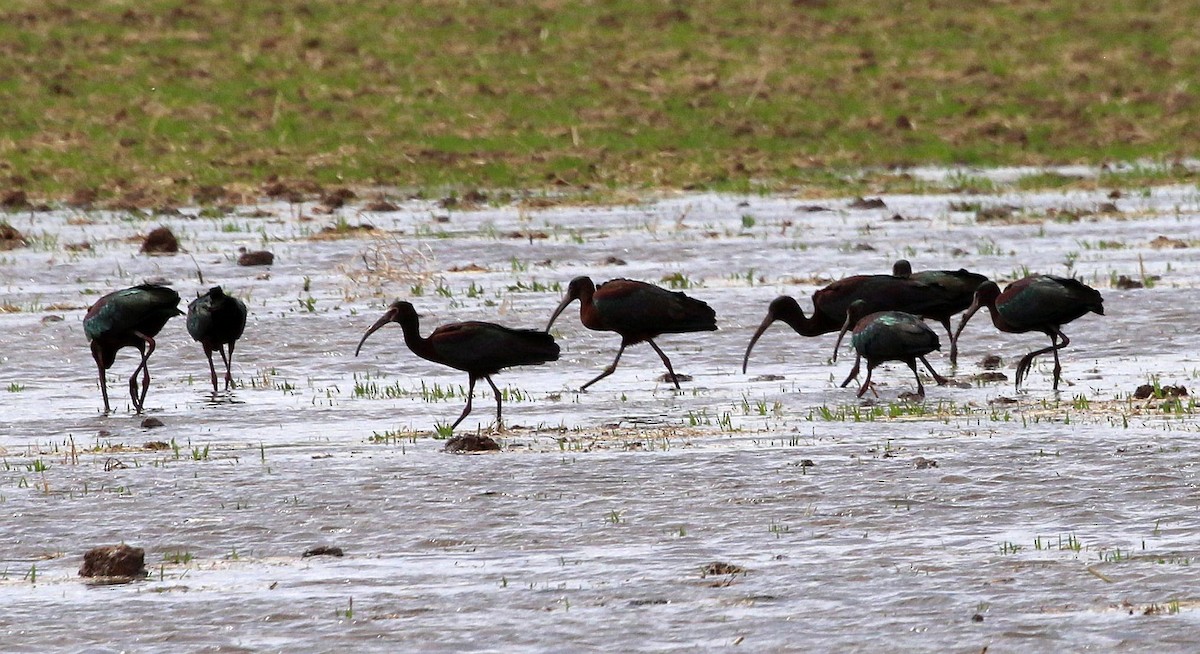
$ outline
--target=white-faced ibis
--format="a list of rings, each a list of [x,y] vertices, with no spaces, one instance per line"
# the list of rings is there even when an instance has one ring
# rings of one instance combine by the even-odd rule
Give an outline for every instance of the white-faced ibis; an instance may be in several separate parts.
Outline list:
[[[427,338],[419,334],[419,316],[412,304],[406,301],[395,301],[379,320],[370,327],[361,339],[355,353],[357,357],[363,344],[370,335],[388,323],[395,322],[401,326],[405,343],[412,352],[421,358],[467,372],[469,376],[466,407],[450,429],[457,427],[471,411],[473,390],[478,379],[485,379],[494,391],[497,408],[496,419],[499,427],[501,419],[501,393],[490,377],[505,368],[521,365],[534,365],[558,360],[560,349],[552,336],[543,331],[531,329],[514,329],[492,323],[473,321],[447,324],[437,327]]]
[[[952,330],[950,320],[952,316],[969,308],[974,298],[975,291],[987,280],[986,276],[962,269],[954,270],[927,270],[914,273],[909,261],[902,259],[896,262],[893,267],[893,276],[903,279],[911,279],[928,285],[942,302],[929,302],[917,313],[923,318],[936,320],[942,324],[950,340],[950,360],[952,365],[957,365],[957,336]]]
[[[1069,344],[1069,338],[1060,330],[1062,326],[1090,312],[1104,315],[1103,300],[1099,292],[1075,279],[1048,275],[1032,275],[1009,284],[1002,293],[994,282],[986,282],[976,291],[974,300],[961,321],[956,333],[961,333],[969,320],[981,307],[987,307],[995,327],[1001,331],[1010,333],[1041,332],[1050,337],[1052,345],[1029,353],[1020,360],[1016,368],[1015,386],[1019,389],[1035,357],[1046,352],[1054,352],[1053,388],[1057,391],[1061,375],[1061,365],[1058,351]]]
[[[555,310],[546,327],[547,333],[557,318],[573,300],[580,300],[580,321],[591,330],[617,332],[622,338],[618,352],[612,363],[599,375],[582,386],[581,391],[614,372],[624,351],[628,346],[643,342],[648,343],[661,358],[677,390],[681,387],[669,359],[652,339],[664,333],[684,333],[716,330],[715,311],[705,302],[689,297],[682,292],[670,291],[648,283],[626,279],[612,279],[596,287],[590,277],[582,276],[571,280],[565,297]]]
[[[201,344],[209,364],[214,396],[218,391],[218,379],[213,360],[213,350],[218,351],[225,365],[225,388],[228,389],[232,383],[231,364],[236,341],[242,336],[247,318],[247,308],[242,300],[225,294],[220,286],[216,286],[190,303],[187,314],[187,329],[192,338]],[[228,345],[228,356],[225,352]]]
[[[127,346],[137,348],[141,354],[141,361],[129,380],[131,398],[136,411],[142,411],[150,379],[147,362],[155,347],[154,338],[169,319],[183,313],[177,308],[181,297],[172,289],[162,285],[144,284],[109,293],[98,300],[90,307],[84,319],[84,331],[90,342],[91,351],[98,368],[105,413],[110,412],[105,373],[113,364],[118,351]],[[143,375],[140,393],[137,380],[139,372]]]
[[[866,313],[893,310],[903,311],[919,315],[934,315],[944,302],[938,288],[916,279],[898,278],[892,275],[855,275],[838,280],[813,293],[813,316],[806,316],[796,300],[788,296],[780,296],[771,302],[766,316],[750,340],[743,359],[743,372],[747,370],[750,353],[762,334],[776,321],[782,321],[802,336],[812,337],[838,331],[846,321],[846,312],[852,302],[859,300],[866,302]]]
[[[838,336],[833,358],[836,362],[838,348],[845,333],[853,327],[852,344],[856,351],[856,359],[850,374],[840,386],[846,387],[859,373],[861,360],[865,358],[867,362],[867,375],[857,394],[860,398],[870,386],[873,369],[881,363],[888,361],[902,361],[911,368],[917,380],[917,396],[924,397],[924,389],[916,365],[916,360],[920,360],[930,372],[939,385],[947,384],[947,380],[936,372],[924,356],[940,348],[937,334],[917,316],[906,312],[890,311],[867,313],[867,302],[859,300],[851,304],[847,311],[847,319]]]

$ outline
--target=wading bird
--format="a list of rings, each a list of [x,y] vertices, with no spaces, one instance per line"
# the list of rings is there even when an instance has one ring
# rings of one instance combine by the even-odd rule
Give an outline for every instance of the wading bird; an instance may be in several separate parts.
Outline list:
[[[405,343],[414,354],[429,361],[445,365],[468,373],[469,379],[466,408],[449,429],[457,427],[471,411],[473,390],[478,379],[485,379],[494,391],[497,408],[497,426],[501,425],[501,393],[490,377],[505,368],[521,365],[534,365],[558,360],[560,349],[548,332],[530,329],[513,329],[492,323],[474,321],[448,324],[437,327],[427,338],[419,334],[419,316],[412,304],[406,301],[395,301],[378,321],[369,328],[360,341],[355,353],[357,357],[362,346],[370,335],[388,323],[395,322],[401,326]]]
[[[899,278],[892,275],[855,275],[838,280],[813,293],[813,315],[806,316],[796,300],[788,296],[780,296],[771,302],[766,316],[750,340],[743,359],[743,373],[746,372],[751,351],[764,332],[776,321],[782,321],[802,336],[813,337],[837,331],[845,324],[847,310],[851,303],[861,300],[866,303],[866,313],[895,310],[921,315],[934,315],[944,303],[938,288],[916,279]]]
[[[903,279],[911,279],[928,285],[942,302],[928,303],[918,315],[924,318],[938,321],[943,325],[950,340],[950,360],[952,365],[957,365],[957,335],[953,332],[950,320],[952,316],[965,310],[971,305],[975,292],[981,284],[988,281],[986,276],[970,272],[965,269],[953,270],[929,270],[913,273],[910,261],[900,259],[893,266],[893,276]]]
[[[182,313],[178,308],[180,297],[177,292],[164,285],[144,284],[109,293],[98,300],[90,307],[84,318],[84,331],[90,342],[91,353],[97,365],[106,415],[110,410],[105,373],[114,363],[117,352],[124,347],[135,347],[141,354],[141,361],[129,379],[131,399],[137,414],[142,412],[150,379],[148,359],[155,349],[154,338],[169,319]],[[137,380],[139,372],[143,374],[140,393]]]
[[[187,314],[187,330],[194,340],[201,344],[209,364],[214,396],[218,393],[218,379],[213,360],[213,350],[218,351],[225,365],[225,387],[227,391],[232,383],[231,364],[236,341],[242,336],[247,318],[247,308],[242,300],[225,294],[220,286],[216,286],[190,303]],[[225,352],[228,345],[228,356]]]
[[[911,368],[917,381],[917,397],[924,397],[924,389],[916,365],[916,360],[920,360],[931,373],[938,385],[945,385],[948,381],[936,372],[924,356],[940,348],[937,334],[916,315],[898,311],[866,313],[867,303],[860,300],[851,304],[847,311],[847,319],[838,336],[833,359],[837,359],[837,350],[845,333],[853,327],[852,344],[856,352],[856,360],[850,374],[840,386],[845,388],[859,373],[861,360],[865,358],[867,362],[867,375],[857,394],[860,398],[870,386],[873,369],[881,363],[888,361],[902,361]]]
[[[1103,300],[1099,292],[1075,279],[1048,275],[1032,275],[1009,284],[1002,293],[994,282],[986,282],[976,291],[974,300],[961,321],[956,334],[960,334],[971,317],[982,307],[988,308],[993,324],[998,330],[1009,333],[1042,332],[1050,337],[1052,345],[1026,354],[1018,363],[1015,376],[1015,387],[1019,389],[1035,357],[1050,351],[1054,355],[1053,388],[1057,391],[1061,375],[1061,365],[1058,351],[1071,343],[1060,327],[1090,312],[1104,315]]]
[[[554,311],[546,327],[547,332],[558,317],[573,300],[580,300],[580,321],[590,330],[615,332],[622,337],[620,347],[614,360],[602,373],[582,386],[581,391],[614,372],[624,351],[628,346],[643,342],[648,343],[661,358],[677,390],[681,387],[669,359],[652,339],[664,333],[683,333],[716,330],[715,311],[705,302],[692,298],[680,292],[670,291],[648,283],[626,279],[613,279],[596,286],[588,276],[574,278],[569,284],[566,296]]]

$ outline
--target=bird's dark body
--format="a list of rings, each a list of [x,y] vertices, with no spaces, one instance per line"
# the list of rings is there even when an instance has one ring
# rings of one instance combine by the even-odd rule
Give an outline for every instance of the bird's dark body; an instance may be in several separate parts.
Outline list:
[[[1002,330],[1014,333],[1033,331],[1046,332],[1046,327],[1059,327],[1092,312],[1103,315],[1103,299],[1099,292],[1075,279],[1048,275],[1025,277],[1008,285],[996,298],[995,304],[1000,317],[1007,328]]]
[[[867,376],[857,394],[861,397],[869,387],[872,373],[875,367],[886,361],[900,361],[906,363],[912,370],[917,381],[917,395],[924,396],[924,389],[916,367],[916,361],[920,360],[929,370],[939,385],[946,383],[945,378],[941,377],[925,359],[926,355],[940,348],[939,339],[935,332],[916,315],[899,311],[874,312],[866,315],[867,303],[858,300],[848,308],[846,321],[838,338],[838,344],[853,323],[852,344],[857,354],[853,369],[842,385],[844,387],[857,376],[862,358],[867,360]],[[835,360],[837,348],[835,344]]]
[[[857,352],[870,362],[897,361],[905,361],[911,358],[923,356],[940,349],[940,343],[937,334],[917,317],[912,314],[896,311],[873,313],[859,320],[853,331],[852,344]]]
[[[212,288],[189,304],[187,315],[187,330],[194,340],[201,344],[209,364],[214,395],[217,391],[217,377],[212,357],[213,350],[219,351],[226,368],[226,389],[232,384],[231,365],[234,348],[244,331],[248,314],[246,306],[240,299],[225,294],[222,288],[218,286]]]
[[[1051,338],[1052,346],[1027,353],[1018,363],[1015,376],[1015,386],[1019,389],[1036,356],[1049,352],[1054,355],[1053,388],[1057,391],[1061,376],[1061,364],[1058,352],[1071,342],[1062,330],[1062,326],[1089,313],[1104,314],[1103,299],[1099,292],[1075,279],[1049,275],[1032,275],[1011,283],[1002,291],[992,282],[985,283],[977,289],[974,300],[957,329],[956,335],[961,333],[972,316],[982,307],[988,308],[993,324],[998,330],[1009,333],[1042,332]]]
[[[98,367],[106,414],[109,408],[104,372],[113,366],[117,352],[124,347],[136,347],[142,354],[142,360],[130,379],[131,397],[137,412],[141,411],[149,380],[147,360],[154,347],[153,339],[171,318],[182,313],[178,308],[180,297],[177,292],[165,285],[145,284],[108,293],[90,307],[84,318],[84,332],[91,344],[91,350]],[[136,379],[139,372],[144,372],[143,386],[139,395]]]
[[[953,270],[930,270],[913,273],[909,261],[901,259],[893,265],[893,276],[903,279],[910,279],[925,285],[932,300],[926,302],[915,310],[905,309],[924,318],[938,321],[946,330],[951,343],[950,356],[952,365],[956,365],[958,352],[957,339],[950,322],[951,317],[969,308],[974,298],[975,291],[988,280],[986,276],[963,269]]]
[[[409,348],[420,357],[480,377],[492,375],[507,367],[523,365],[535,365],[558,360],[560,348],[551,335],[536,329],[515,329],[489,322],[469,321],[438,326],[427,339],[411,341],[409,331],[405,329],[405,341]]]
[[[582,390],[614,372],[625,347],[646,341],[662,359],[676,388],[679,384],[669,359],[653,340],[658,335],[670,333],[685,333],[717,330],[715,311],[706,303],[676,291],[672,291],[640,281],[619,278],[607,281],[598,286],[588,277],[578,277],[571,281],[566,295],[549,320],[546,331],[550,329],[555,320],[570,303],[576,299],[580,300],[580,320],[587,328],[598,331],[613,331],[622,337],[620,348],[612,364],[599,375],[582,386]]]
[[[780,296],[771,302],[767,314],[749,343],[743,361],[743,373],[748,366],[748,358],[758,339],[774,321],[782,321],[802,336],[814,337],[840,330],[845,323],[849,307],[856,302],[862,302],[866,313],[898,311],[929,317],[941,316],[946,310],[945,292],[942,284],[891,275],[855,275],[838,280],[813,293],[813,315],[806,316],[796,300],[788,296]]]
[[[539,330],[511,328],[488,322],[472,321],[446,324],[435,328],[429,337],[421,337],[418,314],[412,304],[404,301],[396,301],[389,309],[363,336],[355,352],[356,357],[367,337],[391,321],[400,324],[407,347],[420,358],[469,373],[469,383],[466,408],[450,429],[457,427],[471,411],[474,385],[481,377],[493,388],[497,409],[497,424],[501,422],[501,393],[490,377],[504,368],[522,365],[534,365],[558,360],[560,348],[551,335]]]
[[[634,280],[614,279],[603,283],[595,288],[591,303],[581,302],[581,320],[589,329],[616,332],[630,345],[644,341],[666,333],[684,333],[717,330],[715,311],[706,303],[676,291],[672,291],[650,284]]]
[[[225,294],[220,287],[214,287],[189,304],[187,315],[187,330],[194,340],[214,346],[234,343],[243,335],[248,314],[246,306],[240,299]]]

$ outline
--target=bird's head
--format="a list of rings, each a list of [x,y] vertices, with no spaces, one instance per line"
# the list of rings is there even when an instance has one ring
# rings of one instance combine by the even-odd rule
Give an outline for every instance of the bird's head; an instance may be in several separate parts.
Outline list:
[[[749,356],[754,346],[764,332],[777,320],[781,320],[789,324],[797,323],[805,319],[804,313],[796,300],[789,296],[779,296],[770,303],[766,316],[760,324],[750,341],[743,358],[743,374],[747,370]]]
[[[575,277],[569,284],[566,293],[563,299],[554,311],[547,324],[545,331],[548,332],[557,318],[566,308],[572,302],[578,299],[584,302],[588,302],[595,291],[595,286],[593,281],[587,276]]]
[[[837,355],[840,345],[845,333],[850,330],[863,318],[868,314],[868,305],[866,301],[862,299],[857,299],[848,306],[846,312],[846,318],[835,342],[834,353],[832,359],[835,363],[837,360]]]
[[[370,335],[387,324],[394,322],[401,324],[412,322],[415,323],[419,318],[414,306],[410,302],[398,300],[389,306],[388,310],[369,328],[363,336],[358,345],[355,352],[355,356],[358,356],[362,346]]]
[[[895,262],[893,266],[892,276],[900,278],[909,278],[912,274],[912,267],[910,262],[905,259],[900,259]]]
[[[990,307],[994,307],[997,298],[1000,294],[1000,290],[998,286],[995,282],[989,280],[984,282],[976,289],[972,303],[965,312],[959,326],[954,334],[954,340],[956,341],[970,319],[979,309],[985,306]]]

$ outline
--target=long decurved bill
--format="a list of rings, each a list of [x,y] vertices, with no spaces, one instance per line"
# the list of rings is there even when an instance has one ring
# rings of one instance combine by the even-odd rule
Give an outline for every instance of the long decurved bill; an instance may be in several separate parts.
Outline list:
[[[389,310],[366,331],[356,348],[355,355],[357,357],[363,345],[369,336],[388,323],[395,321],[398,311],[394,308]]]
[[[965,313],[958,327],[953,336],[952,343],[957,343],[960,335],[970,319],[982,306],[977,296]]]
[[[743,375],[747,370],[749,357],[754,346],[762,335],[777,319],[773,311],[768,311],[766,316],[751,338],[743,358]]]
[[[841,343],[844,336],[852,327],[852,316],[853,312],[848,311],[846,319],[838,335],[835,345],[832,361],[836,362]]]
[[[573,294],[567,294],[557,307],[550,318],[545,329],[547,333],[557,318],[576,298]]]

